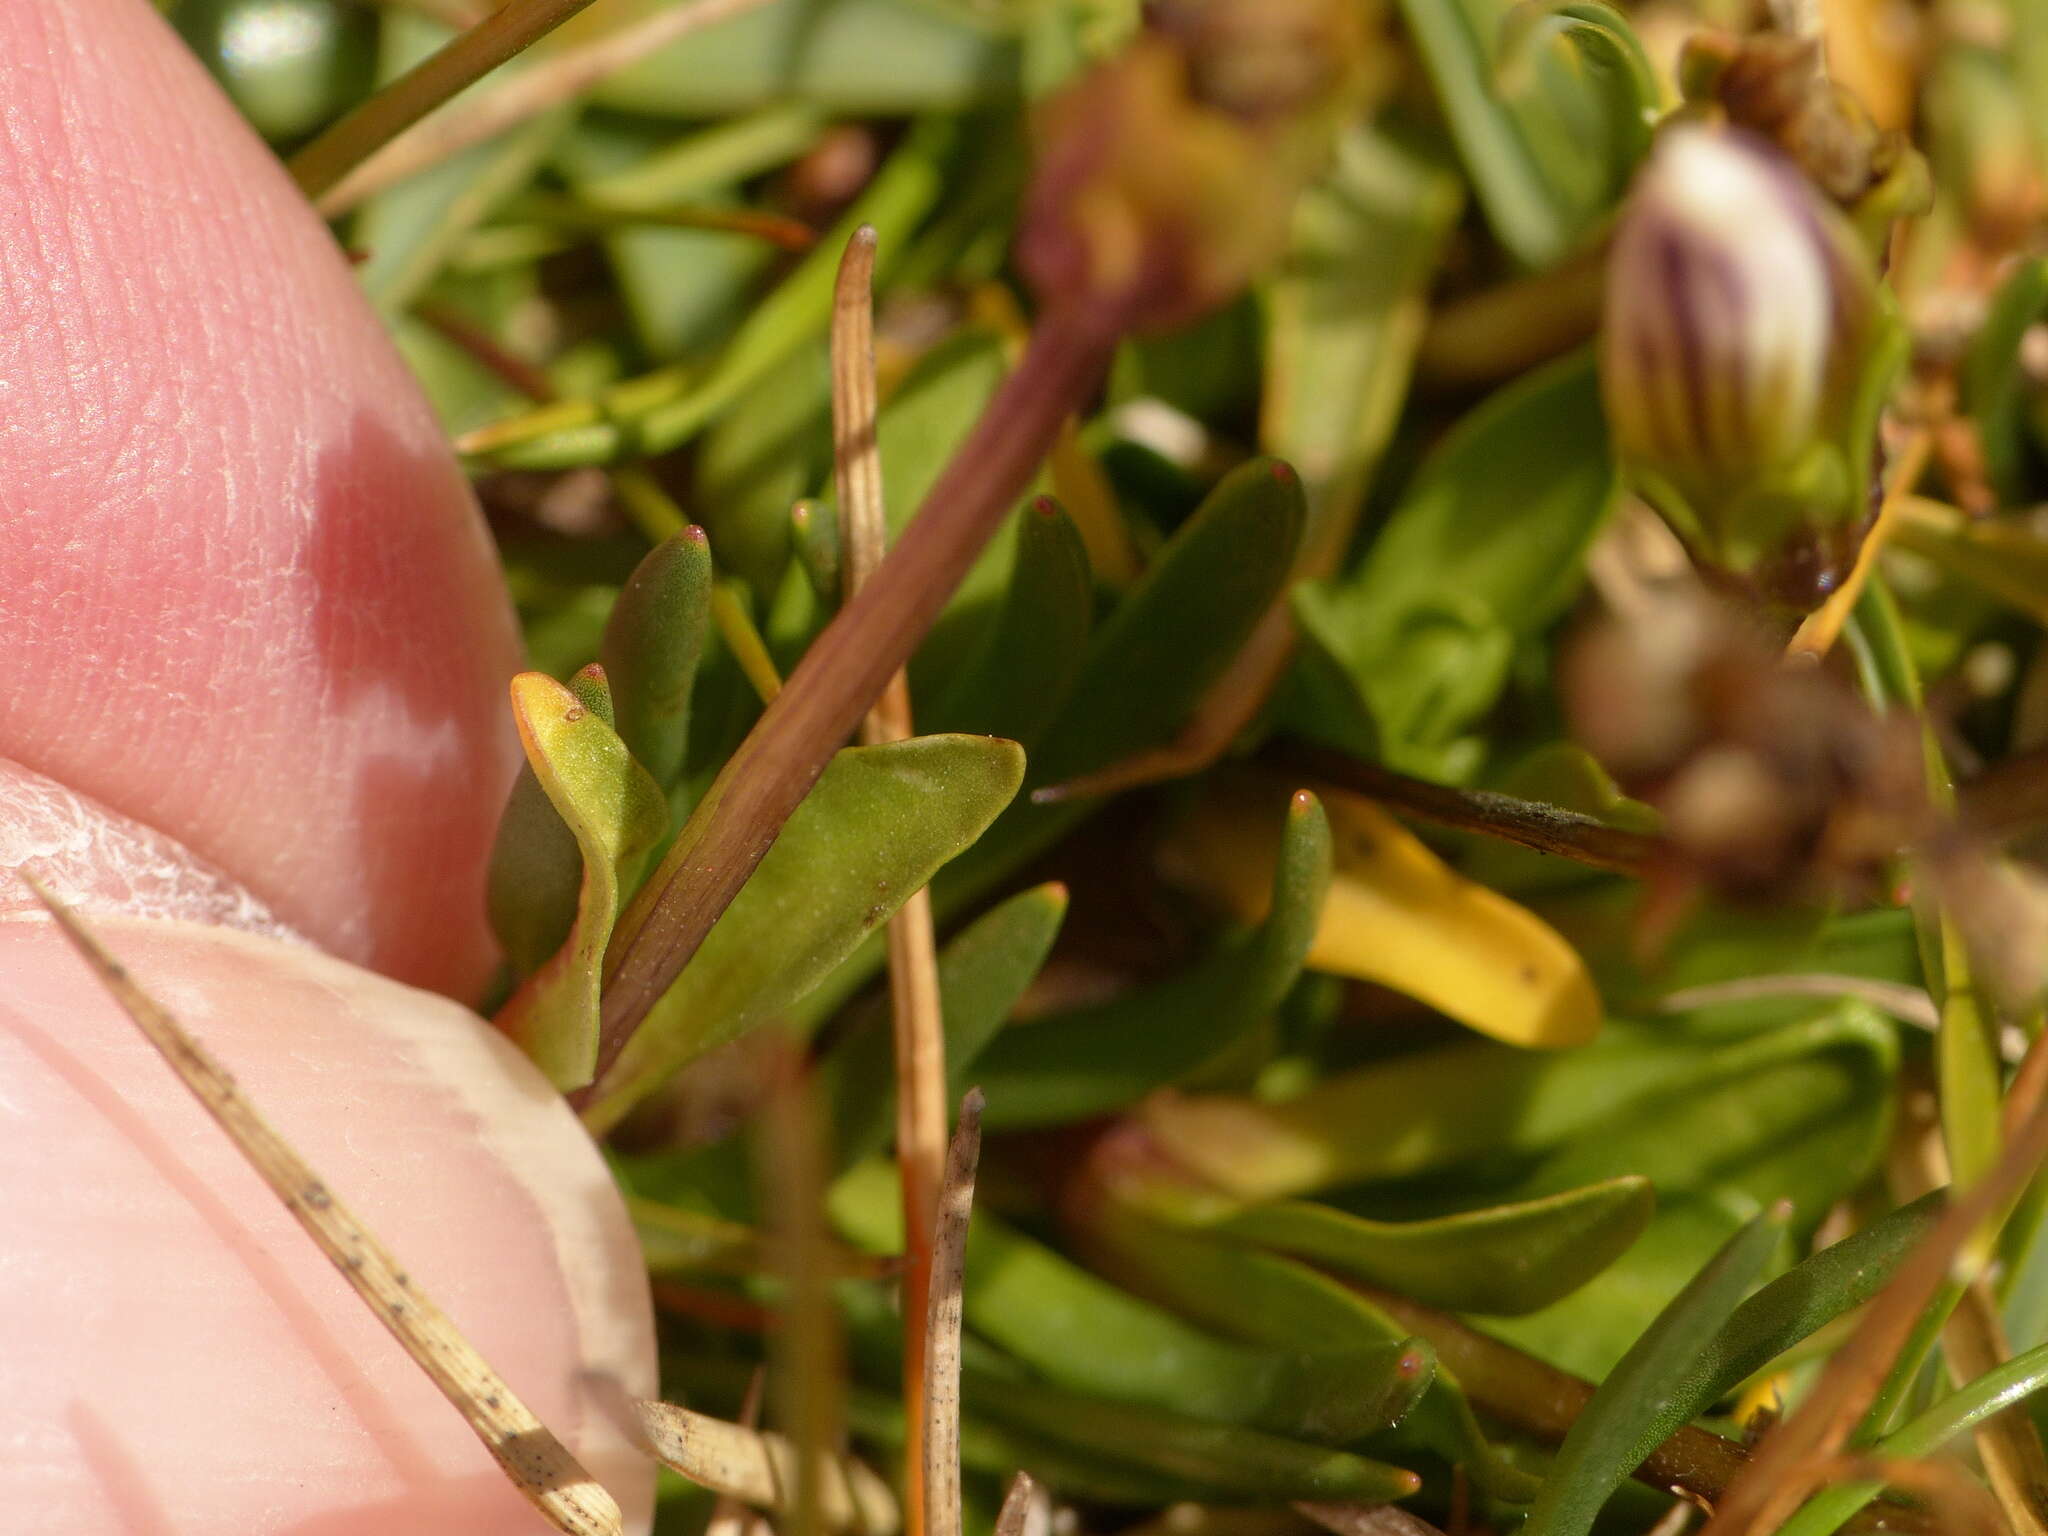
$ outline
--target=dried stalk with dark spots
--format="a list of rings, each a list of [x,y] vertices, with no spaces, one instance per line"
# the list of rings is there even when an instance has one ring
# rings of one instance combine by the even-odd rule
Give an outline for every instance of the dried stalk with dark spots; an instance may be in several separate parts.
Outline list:
[[[934,1262],[931,1247],[946,1149],[945,1052],[933,913],[929,887],[919,887],[890,920],[886,929],[896,1077],[896,1146],[905,1234],[903,1380],[906,1397],[905,1494],[907,1528],[916,1533],[927,1529],[923,1444],[927,1354],[926,1325]],[[877,434],[878,401],[873,352],[873,275],[878,234],[863,224],[848,243],[835,282],[831,342],[834,461],[845,599],[853,601],[886,550],[884,487]],[[914,732],[908,673],[897,670],[862,726],[861,740],[873,744],[907,740]]]
[[[569,1536],[618,1536],[623,1528],[618,1505],[415,1283],[405,1269],[246,1098],[230,1073],[130,976],[77,915],[25,872],[17,870],[103,985],[374,1314],[463,1418],[522,1495],[558,1530]]]

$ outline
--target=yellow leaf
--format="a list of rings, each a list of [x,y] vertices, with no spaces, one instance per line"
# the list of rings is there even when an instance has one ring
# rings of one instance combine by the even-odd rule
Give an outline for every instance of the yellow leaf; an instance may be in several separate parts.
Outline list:
[[[1321,788],[1335,838],[1335,871],[1307,963],[1310,969],[1384,985],[1418,999],[1481,1033],[1523,1048],[1560,1048],[1590,1042],[1602,1022],[1602,1003],[1582,959],[1557,932],[1525,908],[1452,870],[1405,827],[1371,801],[1345,791]],[[1275,839],[1262,798],[1225,789],[1202,801],[1170,849],[1170,873],[1250,922],[1259,920],[1269,896]]]

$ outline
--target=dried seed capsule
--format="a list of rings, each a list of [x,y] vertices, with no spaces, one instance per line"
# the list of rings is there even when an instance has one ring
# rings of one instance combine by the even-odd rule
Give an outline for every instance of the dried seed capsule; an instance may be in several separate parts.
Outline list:
[[[1331,0],[1176,0],[1148,14],[1148,26],[1129,47],[1044,104],[1035,124],[1039,153],[1019,241],[1019,262],[1044,305],[1096,308],[1124,329],[1159,330],[1185,323],[1233,298],[1283,247],[1295,197],[1326,161],[1337,126],[1362,77],[1366,46],[1355,8]]]

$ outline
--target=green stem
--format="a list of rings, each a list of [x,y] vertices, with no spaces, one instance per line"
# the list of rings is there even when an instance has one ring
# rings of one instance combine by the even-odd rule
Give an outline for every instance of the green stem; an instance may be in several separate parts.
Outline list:
[[[587,7],[592,0],[512,0],[354,108],[291,158],[288,169],[305,197],[316,200],[356,166],[417,121]]]
[[[1877,1461],[1900,1461],[1925,1457],[1996,1414],[2013,1407],[2048,1384],[2048,1345],[2041,1345],[2012,1358],[1926,1410],[1873,1447],[1870,1454]],[[1885,1486],[1880,1479],[1839,1484],[1817,1495],[1780,1529],[1779,1536],[1828,1536],[1874,1500]]]

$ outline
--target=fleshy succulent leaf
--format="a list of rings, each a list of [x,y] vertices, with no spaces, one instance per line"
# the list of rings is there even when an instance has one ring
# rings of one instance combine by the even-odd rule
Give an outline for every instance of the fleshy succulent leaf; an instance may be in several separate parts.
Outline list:
[[[688,1062],[794,1003],[850,953],[945,862],[979,835],[1014,795],[1023,771],[1022,754],[1012,743],[992,738],[937,736],[841,752],[796,812],[731,907],[597,1087],[585,1116],[596,1127],[613,1126],[633,1104]]]
[[[1305,792],[1294,797],[1284,817],[1265,916],[1258,927],[1213,950],[1188,972],[1104,1004],[1030,1022],[999,1038],[981,1062],[978,1078],[988,1096],[988,1123],[995,1127],[1073,1121],[1129,1105],[1153,1089],[1181,1080],[1230,1048],[1270,1015],[1301,973],[1330,882],[1330,827],[1319,801]]]
[[[708,633],[713,573],[708,543],[700,529],[690,528],[659,545],[646,556],[622,588],[605,628],[599,655],[612,689],[618,734],[636,759],[672,799],[682,779],[688,741],[690,697]]]
[[[581,872],[575,916],[561,948],[529,974],[498,1015],[498,1022],[560,1089],[575,1089],[589,1082],[596,1060],[600,975],[604,953],[627,883],[668,824],[667,806],[659,787],[628,751],[601,711],[543,674],[526,673],[512,683],[514,714],[534,778],[578,848]]]

